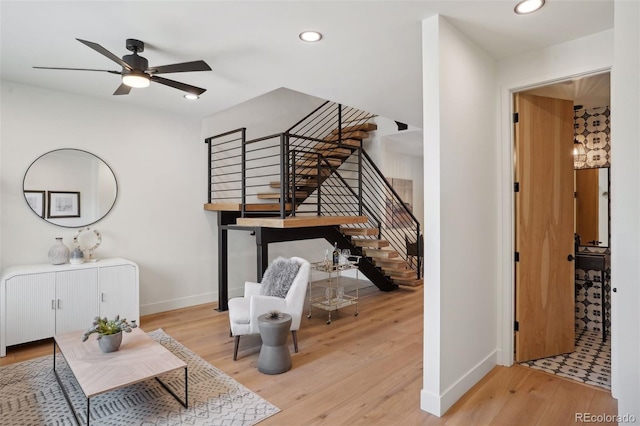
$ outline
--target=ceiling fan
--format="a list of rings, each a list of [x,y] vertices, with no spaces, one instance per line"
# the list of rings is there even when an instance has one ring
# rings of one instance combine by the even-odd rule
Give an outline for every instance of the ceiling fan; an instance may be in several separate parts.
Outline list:
[[[119,58],[99,44],[77,38],[78,41],[91,48],[115,62],[122,67],[121,71],[94,69],[70,68],[42,67],[33,67],[39,69],[94,71],[104,72],[122,75],[122,82],[112,95],[127,95],[134,88],[148,87],[151,81],[181,90],[197,97],[206,91],[205,89],[157,76],[159,74],[199,71],[211,71],[210,66],[202,60],[153,67],[149,67],[147,59],[137,54],[144,51],[144,42],[134,39],[126,39],[126,48],[133,53]]]

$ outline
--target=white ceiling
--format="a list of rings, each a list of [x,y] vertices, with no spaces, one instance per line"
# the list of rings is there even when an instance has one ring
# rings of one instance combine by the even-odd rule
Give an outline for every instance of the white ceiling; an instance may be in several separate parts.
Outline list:
[[[613,27],[613,0],[549,0],[542,10],[531,16],[519,16],[512,13],[516,0],[484,1],[264,1],[65,1],[2,1],[0,5],[1,21],[1,79],[48,89],[96,97],[122,104],[153,107],[198,117],[209,115],[280,87],[284,87],[342,103],[420,127],[422,122],[421,21],[438,13],[444,16],[464,34],[497,59],[596,33]],[[157,84],[145,89],[135,89],[127,96],[111,96],[119,84],[119,76],[93,72],[37,70],[32,66],[92,68],[120,70],[117,64],[78,42],[75,37],[95,42],[119,56],[131,53],[124,48],[126,38],[135,38],[146,42],[145,56],[153,66],[202,59],[209,63],[214,71],[163,75],[168,78],[209,89],[198,101],[187,102],[178,90]],[[304,44],[297,37],[300,31],[315,28],[325,35],[321,43]]]

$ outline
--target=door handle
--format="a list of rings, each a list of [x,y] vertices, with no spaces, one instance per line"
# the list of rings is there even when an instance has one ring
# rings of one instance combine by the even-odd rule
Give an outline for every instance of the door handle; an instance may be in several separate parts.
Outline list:
[[[567,260],[571,262],[572,261],[575,259],[573,255],[569,254],[567,257]]]

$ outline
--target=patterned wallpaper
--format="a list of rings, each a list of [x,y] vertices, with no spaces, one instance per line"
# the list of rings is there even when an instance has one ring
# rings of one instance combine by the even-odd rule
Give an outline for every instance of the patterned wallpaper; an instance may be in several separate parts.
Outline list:
[[[577,168],[593,168],[610,167],[611,163],[610,148],[610,108],[607,106],[588,109],[581,109],[576,112],[576,116],[574,132],[574,137],[585,146],[587,154],[587,160],[585,165]]]

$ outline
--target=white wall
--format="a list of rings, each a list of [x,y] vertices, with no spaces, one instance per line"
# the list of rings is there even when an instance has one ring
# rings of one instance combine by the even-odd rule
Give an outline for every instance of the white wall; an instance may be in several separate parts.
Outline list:
[[[210,301],[217,300],[217,269],[215,215],[202,210],[206,199],[206,147],[200,134],[200,121],[163,112],[121,105],[117,100],[106,102],[2,81],[1,178],[0,206],[1,266],[48,262],[47,254],[56,237],[62,237],[69,247],[77,230],[55,226],[40,219],[29,210],[22,193],[23,176],[32,161],[44,153],[59,148],[76,148],[94,153],[111,166],[118,182],[119,190],[116,204],[108,216],[90,227],[101,232],[104,241],[94,255],[98,257],[125,257],[139,264],[141,313],[145,314]],[[129,96],[142,96],[141,92]]]
[[[458,32],[446,19],[436,16],[423,21],[424,151],[430,153],[424,157],[425,199],[430,200],[425,212],[425,263],[429,269],[424,285],[424,379],[421,401],[422,409],[440,416],[464,393],[496,364],[497,332],[497,242],[498,226],[496,210],[498,157],[495,141],[495,109],[489,106],[496,105],[496,77],[494,61],[484,52]]]
[[[640,309],[640,219],[640,112],[640,3],[616,0],[614,14],[613,68],[611,77],[612,93],[612,139],[616,142],[612,149],[611,186],[611,252],[612,287],[618,291],[612,294],[612,393],[618,400],[618,411],[620,415],[629,414],[635,416],[636,423],[640,423]]]
[[[612,30],[600,33],[498,61],[498,75],[500,95],[499,122],[501,132],[499,144],[501,161],[499,221],[502,225],[500,231],[500,249],[501,292],[499,331],[500,338],[499,345],[500,352],[499,363],[510,366],[513,362],[513,349],[514,298],[513,287],[514,265],[513,259],[514,245],[514,228],[513,171],[512,106],[512,93],[518,91],[595,72],[607,71],[612,64]]]
[[[611,68],[612,100],[612,138],[617,141],[612,151],[611,206],[612,286],[619,291],[611,293],[612,313],[612,395],[618,399],[618,411],[621,415],[630,414],[640,421],[640,317],[637,307],[640,302],[640,271],[637,260],[640,256],[640,175],[638,169],[640,154],[638,143],[640,112],[639,64],[640,38],[638,31],[640,24],[640,7],[637,2],[615,1],[615,29],[500,61],[499,66],[502,176],[500,221],[503,225],[500,240],[502,284],[501,319],[500,323],[501,363],[509,366],[513,361],[513,343],[511,325],[513,321],[513,295],[512,288],[513,266],[513,224],[512,161],[513,157],[510,120],[511,106],[511,92],[591,73],[605,71]]]

